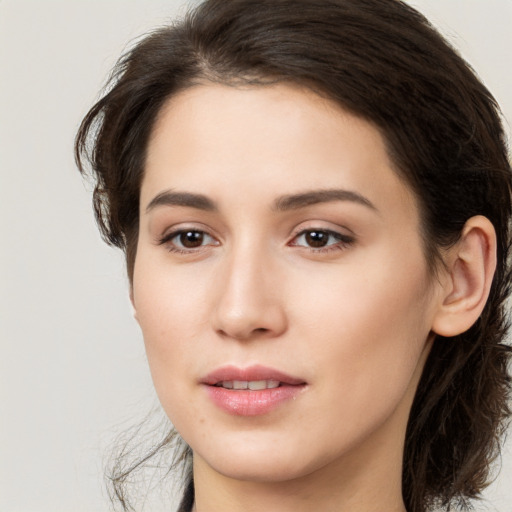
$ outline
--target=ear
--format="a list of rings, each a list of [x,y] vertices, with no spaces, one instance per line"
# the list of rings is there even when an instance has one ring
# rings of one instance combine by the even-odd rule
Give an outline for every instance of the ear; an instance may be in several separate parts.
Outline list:
[[[486,303],[489,293],[496,266],[496,235],[493,225],[486,217],[476,216],[469,219],[464,226],[461,237],[455,246],[449,249],[445,258],[445,262],[447,269],[443,280],[441,301],[435,315],[432,330],[439,335],[446,337],[454,336],[462,333],[469,329],[476,321],[480,315]]]

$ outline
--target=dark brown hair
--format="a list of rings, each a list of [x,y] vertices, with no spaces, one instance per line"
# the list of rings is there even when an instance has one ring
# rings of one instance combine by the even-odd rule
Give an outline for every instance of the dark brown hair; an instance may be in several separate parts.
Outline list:
[[[409,419],[403,465],[403,495],[408,512],[423,512],[439,505],[464,504],[468,498],[477,497],[488,481],[490,465],[496,458],[510,412],[506,403],[511,389],[507,365],[511,349],[504,342],[507,326],[505,304],[510,282],[509,258],[512,180],[505,139],[496,102],[466,63],[415,9],[397,0],[205,0],[183,20],[149,34],[122,57],[114,69],[108,91],[84,118],[76,139],[76,158],[82,173],[90,169],[95,180],[94,207],[104,240],[126,251],[128,274],[132,276],[138,234],[139,194],[147,145],[155,119],[165,101],[179,91],[200,83],[214,82],[231,85],[290,82],[312,89],[379,128],[397,171],[415,193],[421,214],[425,254],[433,272],[440,261],[440,249],[456,242],[466,221],[474,215],[485,215],[497,229],[498,263],[488,303],[478,321],[467,332],[450,339],[437,338],[423,373]],[[128,472],[118,471],[116,491],[124,501],[122,484]]]

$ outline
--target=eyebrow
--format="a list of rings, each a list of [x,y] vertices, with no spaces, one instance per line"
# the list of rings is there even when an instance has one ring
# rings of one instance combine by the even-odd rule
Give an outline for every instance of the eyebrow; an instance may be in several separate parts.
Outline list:
[[[185,192],[178,192],[167,190],[155,196],[149,203],[146,208],[146,214],[158,206],[178,206],[194,208],[207,211],[217,211],[218,209],[215,203],[205,195]]]
[[[304,208],[312,205],[335,201],[347,201],[357,203],[377,212],[378,210],[371,201],[357,192],[343,189],[322,189],[281,196],[274,201],[273,209],[280,212]],[[188,207],[206,211],[217,212],[218,208],[215,202],[207,196],[200,194],[167,190],[158,194],[151,200],[146,208],[146,214],[158,206],[175,206]]]
[[[311,205],[335,201],[347,201],[356,203],[364,206],[378,213],[378,210],[370,200],[357,192],[343,189],[326,189],[324,190],[314,190],[296,194],[282,196],[275,201],[274,205],[274,209],[278,211],[285,211],[303,208]]]

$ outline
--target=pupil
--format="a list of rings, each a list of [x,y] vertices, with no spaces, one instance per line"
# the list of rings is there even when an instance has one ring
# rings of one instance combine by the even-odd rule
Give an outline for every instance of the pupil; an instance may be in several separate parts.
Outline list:
[[[305,237],[308,244],[313,247],[324,247],[327,243],[329,234],[321,231],[312,231],[307,233],[306,233]]]
[[[193,248],[201,246],[203,241],[203,233],[196,231],[189,231],[187,232],[181,233],[180,237],[180,241],[183,246],[187,248]]]

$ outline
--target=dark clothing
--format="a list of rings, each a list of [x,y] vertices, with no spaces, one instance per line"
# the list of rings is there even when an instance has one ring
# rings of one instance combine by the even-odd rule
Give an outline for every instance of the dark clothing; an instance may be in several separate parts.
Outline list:
[[[191,512],[194,502],[194,484],[192,479],[187,486],[185,491],[181,502],[177,512]]]

